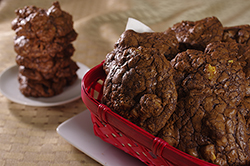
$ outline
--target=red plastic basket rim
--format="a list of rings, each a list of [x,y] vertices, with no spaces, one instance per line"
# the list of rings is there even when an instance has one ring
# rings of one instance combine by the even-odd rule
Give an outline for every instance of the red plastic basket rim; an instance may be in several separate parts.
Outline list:
[[[213,164],[205,161],[194,157],[169,145],[168,143],[159,138],[154,136],[126,119],[115,113],[109,108],[105,105],[102,104],[89,94],[88,89],[92,83],[97,82],[101,77],[94,77],[100,75],[100,73],[105,74],[105,73],[102,67],[104,62],[103,60],[101,63],[94,67],[89,70],[83,77],[81,85],[81,89],[82,99],[89,111],[95,115],[99,119],[121,131],[126,134],[126,136],[134,140],[140,139],[138,143],[147,148],[152,150],[155,155],[160,155],[167,160],[171,160],[165,156],[172,156],[172,160],[178,160],[178,157],[182,157],[186,162],[186,164],[191,163],[189,164],[195,165],[212,166],[216,166]]]

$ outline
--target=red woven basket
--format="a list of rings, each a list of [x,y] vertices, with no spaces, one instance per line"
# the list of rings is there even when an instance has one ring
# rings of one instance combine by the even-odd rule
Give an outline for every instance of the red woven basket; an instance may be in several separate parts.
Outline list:
[[[88,71],[83,78],[81,88],[81,93],[82,99],[85,104],[91,113],[91,118],[93,123],[95,135],[99,137],[104,141],[109,143],[137,158],[143,162],[148,165],[165,166],[174,166],[172,165],[181,166],[215,166],[212,164],[189,155],[171,146],[165,141],[159,138],[152,135],[124,118],[113,112],[106,106],[100,103],[103,93],[102,94],[103,85],[106,75],[102,67],[103,62]]]

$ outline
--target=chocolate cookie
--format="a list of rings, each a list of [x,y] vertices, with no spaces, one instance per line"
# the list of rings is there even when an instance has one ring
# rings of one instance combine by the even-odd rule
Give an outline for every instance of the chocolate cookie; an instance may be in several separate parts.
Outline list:
[[[172,114],[174,112],[177,101],[177,94],[173,77],[173,69],[169,61],[165,58],[164,54],[162,54],[154,48],[148,48],[140,47],[136,48],[132,47],[122,51],[117,48],[117,53],[114,57],[113,66],[110,70],[106,78],[104,85],[102,103],[106,104],[112,110],[136,124],[155,136],[159,132],[166,123],[168,119]]]
[[[73,84],[78,77],[76,73],[79,67],[77,65],[71,58],[75,50],[71,43],[75,40],[78,35],[73,28],[73,24],[72,17],[69,13],[62,11],[58,2],[54,2],[52,7],[47,10],[33,6],[27,6],[21,9],[16,10],[17,17],[12,21],[12,28],[16,34],[14,42],[14,49],[17,54],[16,58],[16,62],[19,66],[19,74],[18,78],[20,85],[20,90],[25,96],[42,97],[50,97],[58,94],[62,92],[64,87]]]
[[[66,80],[64,79],[59,80],[61,81],[55,82],[54,82],[50,80],[40,80],[38,81],[30,79],[26,77],[19,73],[18,80],[20,84],[19,88],[22,94],[23,94],[27,97],[31,96],[34,97],[51,97],[56,95],[62,92],[66,84]]]
[[[177,54],[179,50],[178,51],[179,44],[175,36],[175,32],[170,29],[169,29],[164,32],[150,32],[138,33],[132,30],[128,30],[123,33],[115,44],[115,48],[124,49],[126,49],[132,47],[137,47],[142,46],[146,48],[153,48],[160,53],[165,55],[168,60],[170,60]]]
[[[188,50],[177,55],[171,62],[177,73],[183,73],[183,75],[176,75],[176,83],[181,88],[184,95],[179,96],[177,108],[166,125],[161,131],[159,136],[175,147],[191,155],[219,165],[248,165],[250,162],[249,157],[250,153],[249,148],[249,133],[245,116],[249,112],[245,108],[245,103],[246,80],[242,65],[237,59],[240,49],[237,43],[233,42],[213,42],[208,44],[204,52],[193,50]]]
[[[250,45],[250,40],[249,42],[250,36],[250,25],[239,25],[241,26],[224,27],[223,30],[223,37],[222,41],[229,42],[236,42],[240,44],[243,44]]]
[[[176,111],[173,114],[167,124],[162,130],[159,136],[165,140],[171,145],[195,157],[200,158],[209,162],[220,165],[249,165],[250,162],[249,157],[250,154],[248,141],[249,137],[249,131],[244,115],[234,106],[229,106],[222,97],[213,93],[210,88],[206,88],[201,91],[196,89],[191,90],[186,98],[182,98],[178,103]]]
[[[33,72],[38,72],[46,79],[51,79],[54,77],[68,77],[75,74],[76,72],[79,68],[75,62],[70,58],[46,58],[48,57],[42,58],[35,58],[31,59],[29,58],[25,58],[21,56],[17,55],[16,60],[17,64],[21,66],[25,66],[27,68],[31,70],[33,70]]]
[[[180,44],[180,49],[184,51],[187,49],[193,48],[196,49],[201,50],[203,51],[209,43],[219,41],[221,41],[223,34],[223,27],[220,21],[215,17],[208,17],[201,20],[195,21],[184,21],[174,24],[172,28],[171,29],[176,33],[176,37],[178,41]]]
[[[49,42],[45,42],[40,40],[36,38],[29,39],[24,36],[16,36],[15,38],[14,45],[14,49],[17,54],[26,57],[40,57],[47,56],[56,57],[56,56],[60,57],[64,56],[64,52],[70,53],[72,55],[74,51],[74,48],[71,42],[76,39],[77,35],[75,31],[71,31],[73,32],[69,34],[71,36],[60,37],[62,38],[55,38],[53,41]]]
[[[47,42],[51,42],[54,38],[57,38],[65,36],[73,30],[73,25],[72,16],[66,12],[61,10],[60,6],[58,2],[54,2],[52,6],[52,7],[47,10],[35,7],[36,6],[27,6],[21,9],[16,10],[16,13],[17,17],[13,20],[12,25],[12,29],[15,30],[17,36],[24,36],[29,39],[33,38],[37,38],[41,41]]]

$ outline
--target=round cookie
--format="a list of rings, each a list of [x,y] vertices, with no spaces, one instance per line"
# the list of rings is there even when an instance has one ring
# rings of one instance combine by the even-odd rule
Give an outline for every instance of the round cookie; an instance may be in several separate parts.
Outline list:
[[[107,76],[104,85],[102,102],[106,105],[113,111],[128,119],[155,136],[166,123],[168,119],[174,111],[177,101],[177,94],[173,77],[173,69],[169,61],[165,58],[164,54],[160,54],[156,49],[140,47],[136,48],[132,47],[119,52],[117,49],[117,53],[114,57],[114,63]]]
[[[54,2],[52,6],[47,10],[35,7],[36,6],[27,6],[21,9],[16,10],[16,14],[17,16],[12,22],[12,29],[16,31],[17,36],[25,36],[29,39],[33,38],[37,38],[42,41],[46,42],[50,42],[55,38],[57,38],[65,36],[73,30],[73,25],[72,16],[66,12],[61,10],[60,6],[58,2]]]

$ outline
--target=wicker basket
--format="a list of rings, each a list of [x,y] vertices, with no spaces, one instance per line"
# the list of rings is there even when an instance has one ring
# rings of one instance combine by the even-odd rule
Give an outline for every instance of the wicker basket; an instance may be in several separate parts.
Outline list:
[[[95,135],[99,137],[104,141],[109,143],[131,155],[137,158],[143,162],[148,165],[152,165],[161,166],[161,165],[168,166],[176,165],[177,166],[215,166],[212,164],[189,155],[171,146],[165,141],[159,138],[154,136],[137,126],[130,122],[124,118],[113,112],[106,106],[100,103],[103,94],[102,91],[103,85],[106,75],[102,67],[103,62],[88,71],[83,78],[81,87],[81,91],[82,99],[85,104],[91,113],[91,118],[93,123]]]

